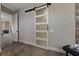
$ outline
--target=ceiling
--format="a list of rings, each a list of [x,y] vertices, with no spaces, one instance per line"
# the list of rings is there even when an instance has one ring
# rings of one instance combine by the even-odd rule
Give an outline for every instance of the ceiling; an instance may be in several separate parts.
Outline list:
[[[27,8],[33,6],[37,6],[41,4],[45,4],[43,3],[37,3],[39,4],[35,3],[2,3],[2,5],[8,8],[13,11],[19,10],[25,8]]]
[[[13,11],[15,11],[29,6],[34,5],[30,3],[4,3],[1,5],[3,5]]]

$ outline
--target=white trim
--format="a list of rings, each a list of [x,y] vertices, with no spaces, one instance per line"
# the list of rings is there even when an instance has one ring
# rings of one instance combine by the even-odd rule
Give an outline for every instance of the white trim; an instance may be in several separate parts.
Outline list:
[[[34,23],[35,27],[34,25],[35,29],[35,33],[33,34],[35,34],[35,38],[34,42],[36,45],[36,14],[34,9]]]
[[[35,46],[41,48],[48,50],[55,51],[63,53],[65,53],[65,51],[61,50],[63,49],[52,47],[48,47],[50,48],[46,47],[37,45],[38,44],[31,43],[24,41],[20,40],[20,42],[22,42],[26,44]]]
[[[37,8],[35,9],[36,11],[44,8],[47,8],[47,6],[42,6],[44,7]]]
[[[49,47],[49,50],[55,51],[63,53],[65,53],[65,52],[62,48],[60,49],[61,48]]]
[[[48,24],[47,22],[42,22],[40,23],[36,23],[36,25]]]
[[[36,37],[38,41],[39,40],[46,41],[46,39],[44,38]]]
[[[37,43],[33,44],[35,43],[30,43],[25,41],[19,40],[19,41],[29,45],[32,45],[37,47],[42,48],[47,50],[49,48],[42,46],[35,44]]]
[[[26,44],[33,45],[34,45],[34,43],[30,43],[25,41],[20,40],[18,41]]]
[[[49,32],[46,30],[36,30],[36,32]]]
[[[48,48],[44,46],[37,45],[33,45],[40,48],[42,48],[48,50]]]
[[[37,15],[36,18],[41,17],[45,17],[46,15],[47,14],[43,14],[41,15]]]

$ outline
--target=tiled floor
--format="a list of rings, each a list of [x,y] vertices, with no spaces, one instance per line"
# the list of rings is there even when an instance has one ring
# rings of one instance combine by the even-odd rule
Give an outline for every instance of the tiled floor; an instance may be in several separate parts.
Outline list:
[[[10,44],[7,44],[9,45],[3,48],[2,49],[2,53],[0,55],[3,56],[64,56],[64,54],[59,52],[51,51],[50,51],[43,49],[33,46],[22,43],[18,43],[14,42]]]

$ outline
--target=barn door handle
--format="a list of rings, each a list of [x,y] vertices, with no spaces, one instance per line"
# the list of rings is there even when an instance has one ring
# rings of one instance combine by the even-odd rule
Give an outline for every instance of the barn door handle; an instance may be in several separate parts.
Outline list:
[[[47,24],[47,26],[47,31],[49,28]]]

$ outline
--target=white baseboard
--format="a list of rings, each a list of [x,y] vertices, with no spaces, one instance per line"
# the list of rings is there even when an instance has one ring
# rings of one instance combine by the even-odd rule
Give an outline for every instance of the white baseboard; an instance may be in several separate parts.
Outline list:
[[[47,49],[49,48],[46,47],[37,45],[34,43],[30,43],[25,41],[19,40],[19,41],[24,43],[27,44],[35,46],[40,48]]]
[[[65,53],[65,52],[62,48],[60,49],[61,48],[50,47],[49,50],[55,51],[63,53]]]
[[[34,45],[34,43],[30,43],[25,41],[19,40],[19,42],[22,42],[26,44],[33,45]]]
[[[65,51],[61,50],[63,49],[52,47],[45,47],[37,45],[38,44],[31,43],[24,41],[20,40],[20,42],[24,42],[23,43],[35,46],[41,48],[48,50],[57,51],[58,52],[65,53]]]

